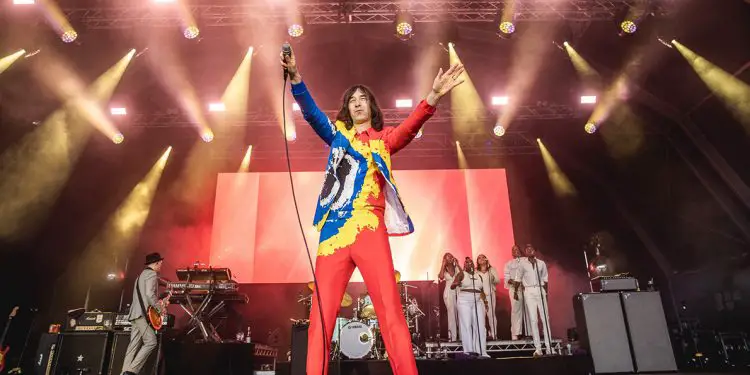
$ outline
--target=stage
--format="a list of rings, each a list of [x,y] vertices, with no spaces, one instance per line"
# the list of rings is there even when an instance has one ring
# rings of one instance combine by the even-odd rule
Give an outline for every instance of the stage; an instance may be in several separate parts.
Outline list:
[[[488,375],[495,374],[511,374],[515,375],[532,374],[556,375],[579,374],[584,375],[592,372],[591,360],[586,356],[551,356],[538,358],[526,357],[517,357],[490,359],[447,359],[443,360],[433,359],[418,359],[417,364],[419,375],[476,374]],[[393,373],[387,360],[341,360],[340,365],[340,372],[336,362],[332,362],[329,372],[330,375],[388,375]],[[290,375],[290,367],[288,362],[282,362],[277,365],[276,375]]]

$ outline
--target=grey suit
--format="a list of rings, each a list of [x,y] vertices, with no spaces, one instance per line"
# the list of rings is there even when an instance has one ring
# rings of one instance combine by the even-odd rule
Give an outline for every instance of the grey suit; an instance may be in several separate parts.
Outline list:
[[[147,321],[138,298],[138,292],[134,285],[133,296],[128,318],[131,322],[131,335],[125,358],[123,364],[122,372],[131,372],[137,374],[139,373],[151,353],[157,347],[157,338],[154,330]],[[146,268],[139,276],[136,282],[140,289],[142,299],[146,309],[151,305],[159,309],[157,302],[157,293],[158,279],[157,274],[152,268]]]

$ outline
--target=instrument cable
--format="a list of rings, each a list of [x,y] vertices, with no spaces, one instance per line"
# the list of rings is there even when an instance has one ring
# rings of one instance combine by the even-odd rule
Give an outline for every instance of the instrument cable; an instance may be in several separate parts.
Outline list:
[[[284,76],[284,86],[282,92],[282,123],[284,139],[286,159],[293,201],[298,221],[300,232],[301,232],[307,255],[310,268],[313,276],[314,292],[317,296],[317,303],[319,311],[321,325],[323,346],[323,361],[321,371],[321,375],[325,375],[326,365],[326,355],[328,344],[326,325],[324,319],[320,294],[317,280],[310,250],[307,243],[303,225],[301,219],[293,181],[289,151],[289,144],[287,136],[286,107],[285,108],[286,89],[288,78],[288,73],[285,69]]]

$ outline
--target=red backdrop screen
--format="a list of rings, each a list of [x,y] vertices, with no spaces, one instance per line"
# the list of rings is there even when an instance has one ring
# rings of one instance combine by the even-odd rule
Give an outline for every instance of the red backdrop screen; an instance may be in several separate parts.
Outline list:
[[[396,171],[395,176],[403,202],[414,223],[415,232],[407,236],[390,238],[395,268],[401,272],[403,280],[434,280],[441,263],[442,256],[447,250],[462,260],[466,255],[474,258],[481,253],[487,255],[493,265],[501,269],[506,261],[511,258],[510,249],[514,241],[506,174],[504,169],[484,169],[480,170],[418,170]],[[212,266],[229,266],[238,281],[244,283],[297,283],[310,281],[312,277],[298,224],[288,176],[285,172],[267,173],[234,173],[220,174],[218,179],[210,260]],[[317,248],[318,235],[312,224],[313,215],[324,174],[320,172],[294,172],[293,178],[305,235],[314,259]],[[361,281],[361,275],[356,271],[351,281]]]

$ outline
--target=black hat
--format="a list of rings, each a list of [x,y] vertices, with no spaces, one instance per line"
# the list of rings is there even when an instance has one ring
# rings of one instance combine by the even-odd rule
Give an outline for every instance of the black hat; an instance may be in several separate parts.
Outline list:
[[[151,253],[146,256],[146,260],[144,264],[147,265],[149,265],[155,263],[164,259],[160,254],[155,252],[156,253]]]

